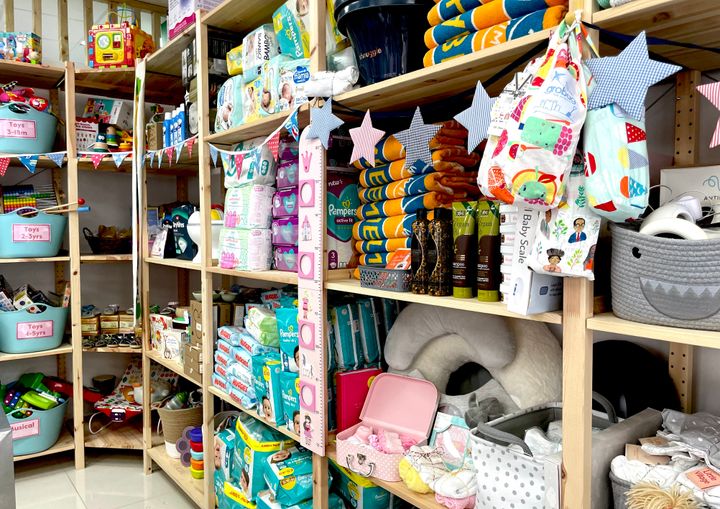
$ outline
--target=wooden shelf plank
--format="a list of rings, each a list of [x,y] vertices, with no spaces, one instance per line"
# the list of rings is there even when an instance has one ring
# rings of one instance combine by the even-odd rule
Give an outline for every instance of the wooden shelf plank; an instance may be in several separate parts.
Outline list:
[[[256,121],[241,125],[231,129],[210,135],[205,138],[208,142],[218,145],[233,145],[242,141],[257,137],[267,136],[280,126],[286,121],[289,112],[285,111],[271,115]],[[309,122],[309,109],[307,105],[302,105],[298,112],[298,122],[300,129],[306,126]]]
[[[710,348],[720,349],[720,331],[714,331],[678,328],[665,326],[653,325],[634,322],[620,318],[611,313],[606,313],[587,319],[587,327],[591,330],[625,335],[640,338],[648,338],[663,341]]]
[[[189,381],[196,385],[200,386],[201,384],[196,381],[185,374],[183,366],[179,363],[175,361],[170,360],[163,358],[159,352],[152,350],[147,350],[145,354],[148,358],[157,363],[162,365]]]
[[[132,261],[132,254],[103,254],[99,255],[95,254],[81,254],[81,263],[102,263],[125,262]]]
[[[209,26],[241,33],[247,32],[262,24],[271,22],[273,12],[283,4],[285,0],[246,0],[239,2],[236,0],[226,0],[215,8],[204,15],[202,21]]]
[[[105,347],[83,348],[83,352],[92,353],[100,353],[133,354],[142,354],[142,349],[140,348],[123,347],[117,346],[119,347]]]
[[[41,457],[49,455],[74,449],[74,437],[69,433],[65,427],[63,427],[58,441],[51,447],[47,450],[32,454],[13,457],[14,462],[22,461],[24,460]]]
[[[58,348],[35,352],[16,354],[4,353],[0,352],[0,362],[5,362],[14,361],[22,359],[26,359],[68,354],[72,353],[73,349],[71,343],[62,343]]]
[[[26,258],[0,258],[0,264],[19,263],[44,263],[67,262],[70,260],[69,256],[57,256],[55,257]]]
[[[298,280],[297,273],[291,272],[286,272],[274,270],[264,271],[242,271],[238,270],[221,268],[217,266],[214,266],[207,269],[211,273],[224,275],[246,279],[287,284],[297,285]]]
[[[152,460],[200,507],[204,507],[204,486],[212,486],[211,480],[203,479],[196,479],[192,478],[189,468],[182,465],[179,459],[174,459],[167,455],[164,444],[154,447],[148,450],[148,454]]]
[[[112,424],[97,434],[90,434],[86,429],[85,438],[85,447],[109,449],[121,449],[142,450],[144,445],[143,443],[142,418],[136,418],[129,422],[120,424],[116,423]],[[164,445],[163,440],[153,429],[152,438],[152,446],[157,446]]]
[[[283,426],[277,426],[273,423],[267,421],[259,415],[256,411],[243,408],[242,406],[229,395],[225,393],[216,387],[209,387],[208,391],[219,398],[246,414],[258,420],[295,441],[300,441],[300,436],[294,433]]]
[[[145,259],[146,263],[154,265],[159,265],[189,270],[201,270],[201,265],[190,261],[184,260],[173,259],[155,258],[150,257]]]
[[[77,69],[75,76],[75,92],[92,95],[98,95],[128,100],[132,100],[134,95],[135,68],[122,68],[118,69]],[[146,93],[145,102],[157,102],[165,104],[175,104],[183,100],[184,90],[180,81],[174,76],[166,76],[161,74],[147,73],[145,87]]]
[[[392,493],[407,502],[420,509],[441,509],[445,507],[437,502],[433,494],[419,494],[409,489],[404,482],[389,482],[373,477],[369,477],[368,480]],[[326,456],[337,463],[336,447],[334,443],[326,446]]]
[[[163,47],[148,56],[146,62],[146,68],[148,72],[178,77],[181,77],[181,56],[182,52],[194,38],[196,28],[194,24],[185,29],[183,32],[171,40]]]
[[[475,299],[461,299],[450,297],[438,297],[426,295],[419,295],[408,292],[395,292],[370,288],[363,288],[357,280],[326,281],[325,289],[349,293],[399,300],[407,302],[424,304],[481,313],[518,318],[555,324],[562,324],[562,313],[558,311],[525,316],[508,311],[506,305],[500,302],[482,302]]]
[[[43,89],[49,89],[57,87],[64,78],[65,71],[64,68],[45,65],[41,65],[5,60],[0,60],[0,83],[8,83],[11,81],[17,81],[20,86],[33,87]]]

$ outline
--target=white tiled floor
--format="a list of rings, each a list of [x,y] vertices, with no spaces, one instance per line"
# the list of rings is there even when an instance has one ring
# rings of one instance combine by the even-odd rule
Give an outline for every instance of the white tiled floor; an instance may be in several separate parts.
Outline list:
[[[138,453],[127,453],[122,451],[101,453],[88,451],[86,470],[76,470],[71,456],[48,457],[15,464],[16,509],[157,509],[161,508],[194,509],[196,505],[158,468],[149,476],[144,475],[142,467],[142,456]]]

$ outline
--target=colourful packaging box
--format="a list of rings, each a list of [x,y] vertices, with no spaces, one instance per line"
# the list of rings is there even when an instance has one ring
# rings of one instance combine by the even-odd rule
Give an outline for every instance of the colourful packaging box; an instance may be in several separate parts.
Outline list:
[[[276,97],[276,112],[285,111],[292,109],[308,102],[308,98],[305,89],[305,84],[309,81],[311,76],[309,59],[305,58],[290,60],[281,55],[269,63],[266,67],[276,74],[270,76],[275,80],[273,84]]]
[[[298,198],[297,189],[287,189],[276,192],[273,197],[272,204],[272,212],[273,218],[289,217],[298,215]]]
[[[352,233],[353,227],[360,202],[358,194],[357,177],[347,173],[333,172],[328,172],[327,181],[327,192],[326,196],[327,202],[327,243],[328,269],[335,269],[345,268],[354,266],[354,257]]]
[[[281,54],[289,56],[293,58],[308,58],[310,55],[310,37],[306,24],[309,20],[309,4],[306,2],[299,2],[296,0],[289,0],[276,10],[273,15],[273,26],[278,42],[279,47]],[[301,9],[299,13],[297,9]]]
[[[329,466],[332,473],[337,479],[336,484],[342,497],[349,501],[354,509],[388,509],[395,506],[394,501],[394,497],[387,491],[371,482],[370,480],[339,465],[333,461],[330,461]]]
[[[274,265],[275,270],[290,272],[297,272],[297,247],[291,246],[278,246],[273,249]]]
[[[235,435],[233,429],[225,429],[218,432],[214,438],[215,448],[214,453],[215,469],[223,474],[224,480],[229,480],[233,479],[233,474],[232,470],[233,462],[233,455],[235,439]]]
[[[221,132],[243,124],[243,120],[242,116],[243,112],[242,104],[243,92],[242,76],[233,76],[227,80],[220,88],[217,95],[217,108],[214,126],[214,132]]]
[[[246,83],[254,80],[261,74],[263,65],[268,61],[279,54],[279,48],[277,39],[272,24],[264,24],[259,27],[248,34],[243,38],[242,47],[242,57],[243,73]]]

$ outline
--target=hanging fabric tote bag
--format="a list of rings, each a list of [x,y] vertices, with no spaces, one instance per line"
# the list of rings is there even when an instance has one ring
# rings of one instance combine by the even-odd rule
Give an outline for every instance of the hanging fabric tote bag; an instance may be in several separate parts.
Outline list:
[[[578,39],[582,40],[582,35],[578,24],[568,27],[563,21],[552,35],[545,57],[534,77],[524,98],[519,102],[507,121],[495,151],[497,155],[495,160],[509,186],[515,205],[545,210],[557,207],[563,192],[564,179],[569,172],[587,112],[587,90],[586,79],[589,73],[582,64]]]

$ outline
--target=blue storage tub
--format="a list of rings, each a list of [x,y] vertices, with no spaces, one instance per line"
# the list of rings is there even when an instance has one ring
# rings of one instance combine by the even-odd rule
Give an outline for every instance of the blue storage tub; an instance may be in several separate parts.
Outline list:
[[[32,414],[24,418],[19,419],[12,416],[13,412],[5,414],[12,430],[13,442],[13,455],[18,456],[37,453],[47,450],[56,443],[60,435],[65,417],[68,400],[50,410],[25,409]]]
[[[24,103],[16,102],[12,102],[0,105],[0,153],[11,153],[20,154],[24,153],[37,154],[52,152],[56,133],[57,117],[47,112],[41,112]]]
[[[39,211],[34,217],[21,217],[19,213],[37,210],[29,207],[16,210],[10,213],[0,215],[0,258],[52,257],[57,255],[61,247],[67,222],[67,217],[60,214],[49,214]]]
[[[56,348],[61,344],[64,334],[68,308],[47,306],[43,304],[37,304],[37,306],[46,308],[39,313],[31,313],[25,310],[0,312],[0,352],[14,354],[36,352]]]

